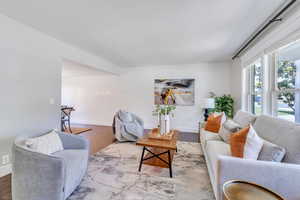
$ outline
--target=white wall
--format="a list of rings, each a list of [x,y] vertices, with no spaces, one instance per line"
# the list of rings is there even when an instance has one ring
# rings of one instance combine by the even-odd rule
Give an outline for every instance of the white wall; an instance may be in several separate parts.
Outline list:
[[[0,48],[1,51],[12,50],[25,53],[28,55],[49,58],[61,61],[62,59],[66,59],[70,60],[93,67],[98,69],[108,71],[116,74],[120,73],[121,69],[113,64],[106,60],[75,47],[60,41],[54,38],[49,36],[9,18],[5,16],[0,14],[0,33],[1,31],[0,39],[1,43]]]
[[[40,134],[48,130],[55,128],[59,128],[60,120],[61,88],[61,75],[62,59],[74,60],[99,69],[102,69],[117,73],[119,69],[106,61],[74,47],[66,44],[0,14],[0,89],[1,93],[0,104],[0,166],[2,165],[2,156],[10,153],[12,143],[16,136],[23,135],[31,135]],[[50,104],[50,99],[54,100],[54,104]],[[0,175],[3,173],[2,168],[0,167]]]
[[[175,115],[176,116],[173,122],[174,127],[184,131],[197,131],[198,127],[198,122],[202,116],[201,100],[206,97],[211,90],[219,95],[230,93],[230,84],[231,62],[227,63],[203,63],[196,65],[170,66],[151,66],[136,68],[131,68],[125,73],[119,76],[107,75],[74,77],[63,78],[63,91],[62,100],[63,104],[73,105],[77,108],[73,116],[73,122],[80,123],[85,123],[103,125],[111,125],[114,113],[119,109],[125,109],[135,113],[144,119],[146,128],[153,128],[155,125],[155,117],[152,116],[154,98],[153,94],[154,90],[154,79],[165,78],[195,78],[195,106],[178,106]]]

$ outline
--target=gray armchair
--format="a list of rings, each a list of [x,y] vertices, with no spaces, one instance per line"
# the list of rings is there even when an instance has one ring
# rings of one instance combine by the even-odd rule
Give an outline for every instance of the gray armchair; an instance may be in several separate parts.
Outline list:
[[[114,128],[115,136],[118,141],[135,141],[139,138],[143,137],[144,133],[144,124],[143,120],[136,115],[132,113],[130,113],[126,111],[120,110],[115,114],[114,121]]]
[[[14,200],[63,200],[67,199],[80,183],[86,172],[88,163],[89,151],[89,143],[84,137],[69,134],[59,133],[61,139],[63,144],[64,150],[48,155],[34,152],[25,146],[24,142],[24,138],[17,138],[13,146],[13,162],[12,185],[12,195]]]

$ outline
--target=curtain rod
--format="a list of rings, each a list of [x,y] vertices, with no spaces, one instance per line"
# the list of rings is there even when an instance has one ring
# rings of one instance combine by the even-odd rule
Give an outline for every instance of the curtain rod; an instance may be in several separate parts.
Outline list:
[[[275,15],[271,20],[255,33],[255,35],[250,38],[247,43],[240,48],[239,49],[237,53],[232,57],[232,61],[233,60],[239,56],[256,38],[266,29],[273,23],[278,21],[282,21],[282,18],[280,18],[281,15],[297,1],[298,0],[292,0]]]

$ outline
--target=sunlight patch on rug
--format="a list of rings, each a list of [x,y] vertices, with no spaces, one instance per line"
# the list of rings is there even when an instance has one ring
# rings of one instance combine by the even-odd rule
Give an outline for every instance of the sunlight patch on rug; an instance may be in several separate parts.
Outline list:
[[[178,151],[175,155],[173,162],[173,178],[169,178],[169,169],[161,168],[145,165],[142,166],[142,171],[138,173],[138,167],[142,150],[142,148],[137,146],[133,143],[115,143],[102,150],[95,155],[90,157],[90,160],[87,174],[83,181],[80,185],[68,199],[69,200],[159,200],[213,200],[214,196],[209,179],[207,170],[201,148],[199,143],[178,142]]]

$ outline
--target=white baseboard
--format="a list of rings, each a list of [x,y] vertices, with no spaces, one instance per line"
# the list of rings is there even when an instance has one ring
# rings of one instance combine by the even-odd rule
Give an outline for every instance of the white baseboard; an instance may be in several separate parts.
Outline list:
[[[181,127],[177,128],[179,131],[186,132],[198,133],[199,132],[197,128],[192,128]]]
[[[0,177],[2,177],[11,173],[12,171],[12,165],[10,164],[2,166],[0,168]]]

